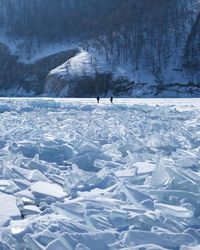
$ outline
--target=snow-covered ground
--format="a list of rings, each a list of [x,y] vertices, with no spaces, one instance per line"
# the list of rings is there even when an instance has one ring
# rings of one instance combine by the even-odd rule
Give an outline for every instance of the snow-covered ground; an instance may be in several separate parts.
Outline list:
[[[110,104],[108,99],[103,99],[98,106],[96,100],[86,99],[0,99],[0,249],[63,250],[79,250],[152,249],[179,249],[183,250],[200,249],[200,114],[200,99],[120,99],[114,100],[114,104]]]

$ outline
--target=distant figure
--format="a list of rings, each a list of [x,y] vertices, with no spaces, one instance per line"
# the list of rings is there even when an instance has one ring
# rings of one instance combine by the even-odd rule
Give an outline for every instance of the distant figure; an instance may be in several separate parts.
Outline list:
[[[111,95],[110,102],[113,103],[113,97]]]
[[[98,95],[97,99],[97,103],[101,102],[100,101],[100,97]]]

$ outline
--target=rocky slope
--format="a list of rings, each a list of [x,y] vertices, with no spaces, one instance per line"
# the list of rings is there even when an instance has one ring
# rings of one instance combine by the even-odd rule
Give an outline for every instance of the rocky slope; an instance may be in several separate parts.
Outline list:
[[[7,46],[3,44],[0,44],[0,91],[1,96],[27,96],[42,95],[44,92],[46,77],[50,71],[64,62],[68,59],[74,56],[77,52],[77,50],[71,50],[58,53],[45,57],[32,63],[27,64],[19,61],[19,57],[16,55],[12,55]]]

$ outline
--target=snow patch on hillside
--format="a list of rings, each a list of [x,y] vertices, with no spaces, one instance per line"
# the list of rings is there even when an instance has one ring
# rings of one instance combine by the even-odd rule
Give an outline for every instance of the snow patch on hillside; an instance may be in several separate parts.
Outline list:
[[[98,61],[93,55],[88,52],[81,49],[79,53],[75,56],[60,66],[50,72],[51,75],[57,75],[57,76],[65,78],[65,77],[82,76],[86,75],[87,76],[94,76],[96,72],[101,73],[103,73],[107,71],[110,72],[111,70],[110,65],[104,60],[100,60],[102,59],[98,57]]]
[[[88,76],[95,77],[95,73],[112,73],[113,79],[117,79],[121,77],[129,79],[130,81],[134,81],[138,83],[143,82],[151,83],[155,82],[155,77],[151,73],[147,71],[141,70],[134,71],[133,66],[129,63],[125,64],[121,63],[118,65],[112,66],[106,59],[104,55],[101,55],[94,49],[87,51],[80,48],[80,53],[70,59],[60,66],[52,70],[49,75],[58,77],[59,78],[70,79],[74,77],[81,77]]]

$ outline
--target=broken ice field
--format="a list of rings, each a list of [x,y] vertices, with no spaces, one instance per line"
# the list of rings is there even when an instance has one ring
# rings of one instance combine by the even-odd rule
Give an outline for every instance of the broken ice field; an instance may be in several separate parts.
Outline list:
[[[180,100],[178,104],[169,101],[165,104],[150,100],[144,101],[115,100],[113,106],[105,99],[98,105],[92,100],[22,99],[0,99],[0,250],[66,250],[131,250],[147,249],[156,250],[171,249],[192,250],[200,250],[200,101],[194,105],[193,101]]]

